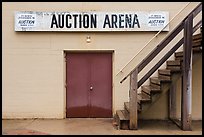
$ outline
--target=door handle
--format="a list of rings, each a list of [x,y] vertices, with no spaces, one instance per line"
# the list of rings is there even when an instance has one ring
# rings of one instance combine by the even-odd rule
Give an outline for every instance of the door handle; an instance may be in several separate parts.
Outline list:
[[[91,92],[93,89],[92,85],[90,88]]]

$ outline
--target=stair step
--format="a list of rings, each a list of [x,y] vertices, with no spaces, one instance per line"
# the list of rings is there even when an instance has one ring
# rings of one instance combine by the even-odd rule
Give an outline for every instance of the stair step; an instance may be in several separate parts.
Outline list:
[[[160,82],[172,82],[170,80],[160,79],[158,78],[160,77],[151,77],[150,80],[151,83],[159,85],[162,83]]]
[[[194,54],[196,52],[202,52],[202,47],[194,47],[193,50]]]
[[[160,85],[160,79],[159,81],[158,77],[151,77],[150,80],[150,82],[155,84]]]
[[[202,33],[197,34],[193,35],[192,40],[193,38],[192,49],[193,47],[193,52],[201,52],[202,50]],[[181,60],[183,59],[180,57],[183,57],[183,51],[179,51],[181,52],[177,52],[173,55],[175,55],[175,58],[177,58]]]
[[[151,101],[151,100],[150,96],[147,96],[141,93],[140,92],[137,96],[138,100],[140,100],[140,102],[147,102]]]
[[[202,42],[202,39],[194,39],[193,42],[194,43],[198,42]]]
[[[181,57],[176,57],[175,60],[179,60],[182,61],[183,59],[182,55]]]
[[[116,121],[119,127],[119,129],[127,129],[125,130],[129,129],[129,114],[126,113],[125,110],[117,110],[116,113]]]
[[[200,39],[202,39],[202,33],[197,34],[193,35],[193,40]]]
[[[117,110],[116,113],[119,117],[120,120],[129,120],[129,116],[126,112],[125,114],[125,110]]]
[[[192,44],[193,48],[199,46],[199,47],[202,46],[201,43],[201,41],[194,41]]]
[[[148,100],[151,101],[151,95],[144,92],[141,92],[142,98],[150,99]]]
[[[183,59],[183,52],[180,53],[176,52],[175,55],[175,59],[178,60],[182,61]],[[201,53],[202,51],[202,47],[194,47],[193,49],[193,53]],[[177,55],[176,56],[176,54],[177,54]]]
[[[158,72],[159,74],[166,75],[171,75],[171,70],[167,69],[159,69]]]
[[[150,83],[150,86],[154,88],[161,89],[160,85],[154,84],[155,83]]]
[[[129,102],[124,102],[124,107],[128,112],[129,114],[130,107],[129,106]],[[141,112],[141,107],[137,102],[137,106],[138,112]]]
[[[145,85],[147,86],[141,86],[142,92],[144,92],[148,94],[154,93],[161,92],[160,88],[156,88],[149,85]]]
[[[158,78],[163,81],[170,81],[171,80],[171,76],[165,75],[163,75],[159,74]]]
[[[174,53],[175,57],[183,57],[183,51],[179,51],[181,52],[175,52],[175,55]]]
[[[171,71],[174,72],[182,71],[181,70],[181,66],[167,66],[166,70],[167,69]]]
[[[175,52],[174,56],[175,54],[175,58],[183,57],[183,51],[179,51],[181,52]],[[195,46],[197,47],[193,47],[193,52],[202,51],[202,47],[200,46]]]
[[[181,65],[181,61],[177,60],[169,60],[165,63],[167,63],[167,65],[172,66],[180,66]]]

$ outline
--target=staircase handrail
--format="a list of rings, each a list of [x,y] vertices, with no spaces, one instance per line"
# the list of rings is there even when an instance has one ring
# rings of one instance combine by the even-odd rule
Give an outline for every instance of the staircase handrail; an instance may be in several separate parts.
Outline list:
[[[137,68],[138,70],[138,74],[155,56],[174,38],[184,27],[184,23],[187,18],[191,15],[193,15],[193,19],[202,9],[202,3],[200,3],[200,4],[196,6],[197,7],[193,9],[177,26],[168,36],[157,45],[157,47],[152,50],[136,67],[121,80],[120,83],[123,83]],[[160,66],[161,66],[162,62],[166,61],[163,59],[168,59],[167,56],[169,57],[169,56],[173,54],[172,51],[174,51],[183,44],[183,37],[171,50],[171,52],[172,54],[169,53],[163,57],[161,62],[159,62],[159,65],[156,65],[152,68],[154,68],[154,70]],[[148,73],[137,83],[139,84],[138,87],[140,87],[143,82],[149,77],[146,77],[153,73],[153,69],[152,71],[151,69],[149,75]],[[202,20],[195,25],[193,32],[195,32],[202,24]]]

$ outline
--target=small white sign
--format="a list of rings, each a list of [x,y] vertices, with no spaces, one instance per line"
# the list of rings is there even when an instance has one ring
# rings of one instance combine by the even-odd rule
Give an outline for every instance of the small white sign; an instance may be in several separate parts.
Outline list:
[[[29,27],[35,27],[36,25],[36,14],[23,13],[25,14],[21,13],[23,14],[17,14],[16,16],[17,22],[16,22],[18,27],[26,27],[24,28]]]
[[[16,11],[15,14],[15,31],[159,31],[162,29],[165,31],[169,31],[169,26],[165,25],[169,22],[169,13],[165,11],[154,11],[148,12],[144,11],[126,12],[46,12],[24,11]],[[162,28],[166,26],[165,30]]]
[[[156,13],[152,14],[149,14],[148,19],[148,26],[151,27],[156,27],[165,26],[166,20],[166,15],[161,13]]]

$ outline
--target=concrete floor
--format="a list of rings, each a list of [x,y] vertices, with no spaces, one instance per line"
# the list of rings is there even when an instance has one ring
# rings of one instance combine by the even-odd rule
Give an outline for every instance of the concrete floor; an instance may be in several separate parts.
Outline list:
[[[202,121],[193,121],[192,124],[192,131],[183,131],[177,126],[170,121],[139,121],[138,125],[140,129],[136,130],[119,130],[114,126],[115,122],[111,119],[103,118],[74,118],[70,119],[62,119],[58,120],[48,119],[41,119],[19,120],[2,120],[2,134],[4,135],[13,134],[18,135],[22,134],[25,135],[27,134],[34,135],[32,134],[39,135],[47,134],[52,135],[129,135],[165,135],[202,135]]]

